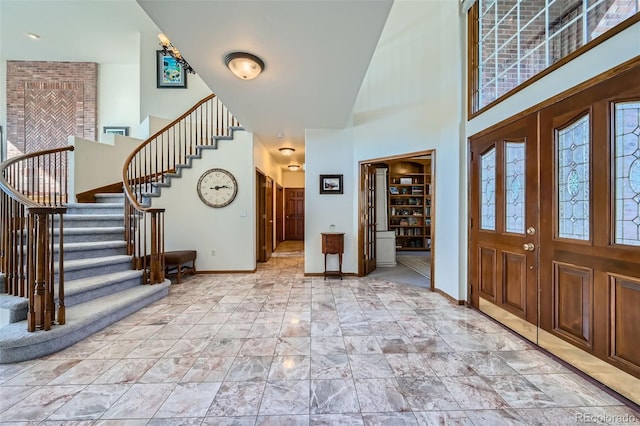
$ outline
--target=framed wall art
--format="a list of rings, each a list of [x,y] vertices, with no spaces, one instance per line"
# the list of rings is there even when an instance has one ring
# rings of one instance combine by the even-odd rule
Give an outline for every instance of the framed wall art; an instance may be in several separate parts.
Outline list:
[[[129,127],[123,126],[104,126],[103,129],[103,133],[108,134],[115,134],[124,136],[128,136],[129,134]]]
[[[343,194],[343,175],[339,174],[328,175],[322,174],[320,176],[320,194]]]
[[[168,54],[165,55],[162,50],[156,51],[157,57],[157,88],[187,88],[187,73],[183,66],[172,56]]]

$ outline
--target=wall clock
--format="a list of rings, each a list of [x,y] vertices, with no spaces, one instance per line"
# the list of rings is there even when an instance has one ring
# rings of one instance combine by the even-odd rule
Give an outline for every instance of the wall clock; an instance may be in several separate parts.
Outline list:
[[[203,173],[197,184],[197,191],[200,198],[204,203],[212,207],[217,208],[224,207],[228,205],[236,198],[238,186],[236,179],[229,171],[218,168],[214,168]]]

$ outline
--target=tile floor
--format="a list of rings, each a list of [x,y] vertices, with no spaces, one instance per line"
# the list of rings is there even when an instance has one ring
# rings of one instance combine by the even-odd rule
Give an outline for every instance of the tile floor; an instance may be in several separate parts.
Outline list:
[[[516,424],[557,425],[599,421],[603,423],[640,423],[639,414],[474,310],[449,304],[445,298],[422,288],[375,278],[330,279],[304,277],[302,253],[287,245],[253,274],[199,275],[172,286],[169,296],[62,352],[30,362],[0,366],[0,422],[11,424],[100,425],[425,425],[437,424],[480,425]]]

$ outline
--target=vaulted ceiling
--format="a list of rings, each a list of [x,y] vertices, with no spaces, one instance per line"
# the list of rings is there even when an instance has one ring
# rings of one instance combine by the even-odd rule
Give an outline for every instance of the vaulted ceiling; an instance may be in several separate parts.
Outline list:
[[[279,1],[195,0],[136,0],[170,39],[203,79],[248,129],[254,132],[267,147],[275,153],[282,145],[293,145],[299,153],[304,147],[304,128],[341,128],[346,125],[392,4],[391,0],[364,1],[360,0],[320,1],[305,0]],[[247,81],[238,79],[229,72],[223,61],[225,54],[240,50],[257,55],[266,63],[265,71],[254,80]]]
[[[299,161],[304,161],[304,128],[342,128],[347,124],[362,82],[393,2],[389,0],[286,0],[136,0],[2,0],[1,35],[2,58],[16,60],[83,61],[103,63],[137,63],[139,57],[137,38],[139,32],[162,31],[167,35],[214,93],[218,95],[247,129],[255,133],[276,158],[286,164],[278,153],[278,148],[285,145],[294,146]],[[264,72],[254,80],[245,81],[232,76],[222,58],[231,51],[245,51],[259,56],[266,64]],[[32,31],[44,37],[37,44],[24,35]]]

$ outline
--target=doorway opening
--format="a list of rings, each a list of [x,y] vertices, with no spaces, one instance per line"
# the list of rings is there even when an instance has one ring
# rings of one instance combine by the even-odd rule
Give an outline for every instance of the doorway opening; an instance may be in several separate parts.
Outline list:
[[[358,272],[359,276],[368,275],[378,268],[385,270],[376,272],[390,278],[397,272],[391,269],[400,266],[411,269],[422,276],[420,285],[434,289],[435,211],[435,186],[434,173],[435,149],[360,162],[359,233],[359,253]]]

